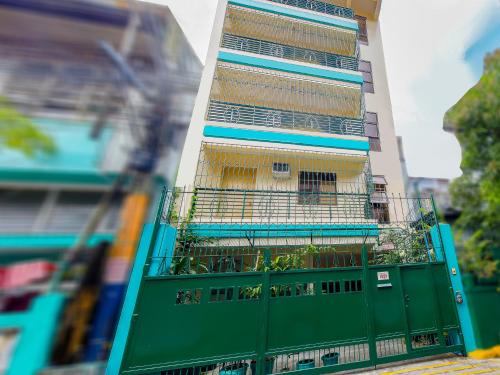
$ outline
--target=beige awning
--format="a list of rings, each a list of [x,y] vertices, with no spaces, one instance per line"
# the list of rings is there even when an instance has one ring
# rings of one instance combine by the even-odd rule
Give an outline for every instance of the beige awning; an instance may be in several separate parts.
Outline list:
[[[387,183],[385,177],[380,175],[375,175],[371,178],[373,178],[373,182],[374,184],[378,184],[387,185]]]

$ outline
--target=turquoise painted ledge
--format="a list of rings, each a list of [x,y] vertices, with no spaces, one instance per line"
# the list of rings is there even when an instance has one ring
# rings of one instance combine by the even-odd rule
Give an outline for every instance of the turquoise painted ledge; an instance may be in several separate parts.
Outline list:
[[[222,127],[207,125],[204,128],[203,136],[210,137],[225,138],[243,140],[298,145],[331,148],[362,151],[369,151],[369,141],[354,140],[313,136],[297,134],[274,132],[255,130]]]
[[[0,166],[0,181],[6,182],[25,183],[60,184],[81,185],[111,186],[118,175],[118,172],[102,173],[98,171],[81,171],[59,170],[55,168],[37,169],[27,168],[8,168]],[[155,183],[162,185],[166,185],[166,180],[161,176],[155,175]]]
[[[307,237],[312,236],[347,237],[368,236],[373,237],[379,235],[379,230],[376,224],[356,225],[352,224],[254,224],[193,224],[189,227],[198,235],[206,237],[227,238],[239,238],[248,235],[259,238],[272,237]]]
[[[16,168],[18,169],[4,168],[0,167],[0,181],[11,181],[21,183],[46,183],[69,184],[85,184],[109,186],[113,183],[118,174],[118,173],[101,174],[97,172],[87,171],[65,171],[54,169],[32,169]]]
[[[133,315],[139,292],[141,281],[149,250],[150,244],[153,239],[153,231],[154,227],[152,223],[148,223],[144,226],[139,243],[130,278],[124,300],[114,339],[106,369],[105,375],[116,375],[120,373],[121,364],[125,351]]]
[[[4,235],[0,235],[0,250],[5,249],[15,249],[38,248],[67,248],[74,244],[77,236],[76,234],[33,234]],[[88,244],[90,246],[94,246],[103,241],[107,241],[112,242],[115,238],[114,234],[95,234],[89,239]]]
[[[294,18],[332,26],[338,27],[358,32],[359,28],[357,22],[353,21],[349,21],[332,17],[325,16],[296,9],[292,9],[252,0],[229,0],[229,4],[231,4],[248,8],[267,12],[286,16]]]
[[[313,67],[297,64],[284,62],[263,58],[228,52],[224,51],[220,51],[218,54],[218,60],[225,62],[274,70],[323,78],[362,85],[363,83],[363,77],[360,75],[352,74],[325,69]]]

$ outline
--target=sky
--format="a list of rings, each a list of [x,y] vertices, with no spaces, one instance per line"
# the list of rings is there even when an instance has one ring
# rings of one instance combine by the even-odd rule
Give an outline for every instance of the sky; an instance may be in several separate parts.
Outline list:
[[[444,132],[442,126],[444,113],[455,103],[477,82],[482,72],[482,59],[485,52],[500,47],[500,0],[383,0],[380,18],[387,72],[396,131],[403,139],[403,145],[409,176],[453,178],[461,174],[460,167],[461,153],[459,144],[453,134]],[[147,0],[169,6],[200,59],[204,64],[216,8],[217,0]]]

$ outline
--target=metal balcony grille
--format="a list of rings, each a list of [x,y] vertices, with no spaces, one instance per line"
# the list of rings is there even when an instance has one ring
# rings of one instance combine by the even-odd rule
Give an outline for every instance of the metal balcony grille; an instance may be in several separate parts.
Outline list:
[[[363,114],[363,97],[361,85],[314,78],[296,74],[279,72],[263,69],[219,62],[217,66],[212,85],[210,99],[216,101],[271,108],[292,111],[314,113],[330,116],[335,116],[351,118],[361,118]]]
[[[242,36],[259,40],[264,40],[289,46],[293,46],[301,48],[305,46],[309,49],[316,51],[321,51],[346,56],[356,56],[358,51],[357,31],[343,28],[307,22],[292,18],[230,5],[227,9],[225,19],[223,32],[228,34]]]
[[[178,235],[175,250],[170,254],[157,254],[151,257],[151,264],[155,264],[154,271],[149,275],[212,273],[216,274],[236,272],[240,273],[261,271],[264,253],[272,266],[280,267],[279,271],[298,269],[318,269],[361,266],[360,246],[368,246],[370,264],[405,263],[423,263],[436,261],[436,251],[440,250],[441,244],[437,238],[431,238],[429,231],[437,222],[431,198],[417,198],[390,197],[388,204],[391,214],[391,223],[375,224],[373,208],[368,195],[344,194],[323,194],[330,196],[324,205],[293,205],[301,198],[298,192],[281,191],[210,189],[197,188],[192,191],[181,190],[165,192],[167,198],[160,209],[158,220],[178,228]],[[351,207],[342,207],[338,201],[342,198],[350,202]],[[315,218],[313,222],[302,220],[307,216]],[[259,209],[259,201],[268,202]],[[245,207],[245,198],[252,203]],[[337,215],[328,213],[337,210]],[[351,210],[358,205],[360,209]]]
[[[314,11],[351,19],[354,18],[354,12],[352,9],[343,7],[314,0],[267,0],[273,2],[297,7]]]
[[[330,67],[358,71],[358,59],[355,57],[346,56],[296,47],[280,44],[268,42],[260,40],[242,37],[224,33],[221,47],[263,55],[276,57],[315,64]]]
[[[262,126],[274,128],[283,128],[299,130],[316,131],[324,133],[333,134],[364,136],[365,134],[363,120],[350,118],[312,114],[292,111],[278,110],[270,108],[244,105],[214,101],[210,101],[209,107],[207,115],[207,120],[235,124]]]
[[[195,187],[209,189],[261,190],[301,192],[305,194],[309,192],[366,195],[372,192],[372,181],[368,155],[290,149],[285,146],[262,147],[202,142],[195,179]],[[287,164],[287,176],[276,175],[274,167],[276,163]]]

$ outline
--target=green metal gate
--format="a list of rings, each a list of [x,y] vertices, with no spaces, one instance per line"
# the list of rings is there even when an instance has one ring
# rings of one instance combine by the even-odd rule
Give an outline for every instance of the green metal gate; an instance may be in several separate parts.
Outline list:
[[[239,247],[224,247],[224,258],[218,245],[202,249],[199,236],[186,229],[194,223],[192,212],[189,225],[177,225],[177,247],[168,255],[168,246],[158,246],[157,242],[172,243],[157,225],[133,314],[120,371],[126,374],[148,374],[159,373],[172,375],[211,374],[236,375],[290,372],[327,373],[436,354],[463,351],[462,338],[453,295],[445,262],[436,260],[435,254],[441,246],[431,241],[427,231],[434,222],[429,222],[429,215],[420,215],[420,226],[413,218],[408,226],[413,236],[418,232],[421,236],[415,241],[421,248],[422,257],[394,264],[378,262],[375,249],[383,238],[381,226],[374,232],[364,229],[363,237],[351,227],[342,233],[343,238],[363,238],[363,243],[358,248],[354,240],[348,239],[341,250],[325,247],[329,252],[300,253],[304,259],[293,267],[277,268],[274,263],[291,264],[298,259],[285,255],[279,255],[268,246],[251,247],[252,252]],[[332,241],[332,232],[340,229],[338,225],[320,233]],[[171,221],[172,202],[162,224],[167,227]],[[190,254],[182,253],[179,242],[185,247],[189,235]],[[310,230],[310,240],[313,244],[319,234]],[[203,271],[192,271],[201,267],[198,259],[203,259]],[[160,260],[160,265],[152,273],[150,268]],[[268,241],[269,233],[259,241]],[[260,236],[254,233],[249,242]],[[298,250],[290,247],[287,254]],[[215,253],[219,262],[212,260]]]

